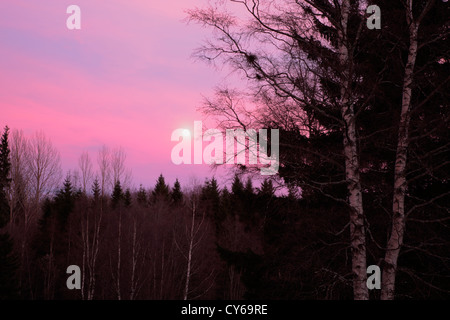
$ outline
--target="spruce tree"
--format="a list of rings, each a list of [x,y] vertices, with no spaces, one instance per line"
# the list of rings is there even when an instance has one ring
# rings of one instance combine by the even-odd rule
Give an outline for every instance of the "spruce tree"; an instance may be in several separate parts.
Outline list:
[[[9,129],[7,125],[4,130],[4,132],[1,138],[0,147],[0,187],[5,188],[9,187],[11,180],[9,176],[11,167],[10,158],[10,151],[8,139],[9,133]]]
[[[8,224],[10,216],[10,208],[6,196],[6,191],[11,181],[9,177],[11,165],[9,155],[10,151],[8,141],[9,128],[6,127],[1,139],[0,150],[0,300],[13,299],[18,297],[18,282],[17,277],[18,261],[13,249],[13,242],[8,233],[3,230],[2,229]]]
[[[268,179],[265,179],[261,185],[261,186],[259,189],[259,195],[265,196],[269,196],[270,197],[274,195],[275,189],[274,191],[272,180]]]
[[[69,176],[67,176],[64,182],[63,187],[57,194],[55,199],[55,203],[57,207],[58,216],[58,220],[60,224],[60,226],[64,229],[66,226],[69,216],[74,209],[76,194],[73,190],[73,187]]]
[[[232,201],[231,202],[231,207],[233,215],[236,215],[241,218],[244,214],[245,216],[246,203],[248,199],[245,197],[244,186],[238,175],[235,175],[231,188],[232,191],[231,196]]]
[[[247,222],[251,221],[253,223],[255,222],[256,214],[255,209],[255,195],[253,185],[253,183],[250,177],[248,177],[245,186],[243,193],[243,217]]]
[[[10,207],[8,201],[6,197],[6,193],[4,189],[4,187],[0,187],[0,229],[4,227],[8,224],[10,217]]]
[[[50,244],[50,239],[52,238],[54,230],[54,220],[55,215],[54,212],[55,206],[54,201],[47,197],[43,200],[42,209],[42,215],[38,221],[38,233],[33,240],[33,248],[37,257],[41,257],[48,253]]]
[[[8,224],[10,212],[10,209],[6,194],[6,192],[10,185],[10,177],[9,177],[11,165],[10,162],[10,156],[9,158],[10,151],[8,143],[9,128],[6,126],[1,138],[0,147],[0,228],[2,228]]]
[[[92,191],[93,195],[94,203],[98,203],[100,199],[101,193],[100,185],[98,179],[96,178],[93,183],[92,187]]]
[[[214,177],[210,180],[206,180],[205,184],[202,189],[202,200],[205,201],[210,202],[214,210],[219,206],[220,194],[220,192],[218,186],[217,181]]]
[[[111,204],[113,209],[117,208],[119,206],[123,203],[124,198],[124,194],[119,180],[117,181],[116,181],[113,192],[111,196]]]
[[[217,229],[219,231],[223,230],[222,229],[222,224],[229,215],[230,217],[233,213],[232,202],[232,196],[227,187],[225,186],[220,194],[220,202],[219,209],[216,214],[215,217]]]
[[[254,191],[253,186],[253,185],[252,181],[250,177],[248,177],[248,178],[245,185],[244,193],[248,196],[248,195],[252,195]]]
[[[220,192],[217,184],[217,180],[214,177],[210,180],[206,180],[201,193],[201,199],[205,206],[206,211],[209,216],[214,217],[216,224],[220,222],[221,218],[220,217],[219,209],[220,203]]]
[[[172,189],[171,196],[172,200],[175,205],[179,204],[182,200],[183,198],[183,194],[181,190],[181,186],[177,178]]]
[[[158,200],[168,201],[169,199],[170,194],[169,187],[165,182],[165,180],[162,174],[160,174],[154,189],[152,193],[152,199],[154,202]]]
[[[235,175],[232,183],[232,187],[231,187],[233,195],[240,197],[243,195],[244,190],[244,186],[238,175]]]
[[[147,193],[145,189],[141,183],[137,196],[137,200],[138,204],[144,207],[146,207],[148,206],[148,202]]]
[[[132,203],[132,198],[131,193],[129,188],[127,188],[124,195],[124,206],[127,208],[131,207]]]

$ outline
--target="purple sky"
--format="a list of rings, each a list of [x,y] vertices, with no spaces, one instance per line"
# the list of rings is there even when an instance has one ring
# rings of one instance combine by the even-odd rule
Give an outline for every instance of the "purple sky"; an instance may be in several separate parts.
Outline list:
[[[194,120],[203,120],[203,115],[195,110],[201,105],[202,96],[211,96],[215,86],[220,85],[227,72],[220,72],[192,59],[191,54],[211,33],[193,24],[187,25],[183,20],[186,16],[185,9],[206,6],[207,0],[76,0],[72,1],[50,0],[17,0],[0,2],[0,106],[1,114],[0,125],[23,130],[28,136],[38,130],[43,130],[60,152],[64,171],[77,168],[77,159],[85,149],[94,159],[103,143],[110,147],[122,146],[127,154],[127,166],[133,170],[134,185],[153,186],[158,174],[163,173],[171,184],[177,176],[185,185],[193,175],[201,181],[211,173],[206,166],[183,165],[177,166],[171,163],[171,149],[177,143],[169,141],[172,131],[178,128],[192,128]],[[81,30],[68,30],[66,26],[66,7],[76,3],[81,9]]]

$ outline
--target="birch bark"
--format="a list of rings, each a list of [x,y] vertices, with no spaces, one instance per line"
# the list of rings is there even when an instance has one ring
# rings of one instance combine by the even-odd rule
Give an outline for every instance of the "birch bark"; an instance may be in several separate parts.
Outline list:
[[[408,152],[409,134],[409,128],[411,113],[411,100],[414,68],[416,60],[418,48],[418,30],[420,22],[433,1],[430,1],[417,21],[414,20],[412,9],[413,0],[408,0],[406,8],[406,16],[409,27],[409,46],[407,62],[403,81],[402,102],[397,145],[394,176],[393,209],[391,230],[386,250],[383,269],[381,299],[384,300],[390,300],[394,299],[395,287],[395,282],[398,258],[403,242],[405,230],[405,198],[407,189],[406,170]]]
[[[350,100],[351,94],[351,82],[350,78],[351,64],[351,59],[348,48],[347,33],[348,18],[350,9],[350,2],[347,0],[342,2],[341,11],[341,28],[338,28],[339,54],[339,58],[342,69],[341,96],[340,103],[342,116],[345,126],[343,141],[344,146],[345,166],[348,194],[349,192],[350,220],[350,237],[352,260],[353,286],[354,300],[368,300],[369,296],[366,284],[367,275],[366,270],[366,250],[365,233],[363,204],[359,171],[360,167],[358,154],[354,108]]]

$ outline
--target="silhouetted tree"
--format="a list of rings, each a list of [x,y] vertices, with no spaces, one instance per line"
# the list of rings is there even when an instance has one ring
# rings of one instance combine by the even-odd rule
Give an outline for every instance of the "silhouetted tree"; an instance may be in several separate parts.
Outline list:
[[[121,185],[120,180],[116,181],[114,187],[113,192],[111,196],[111,205],[113,209],[114,209],[123,204],[124,198],[124,194]]]
[[[177,178],[172,189],[171,196],[171,198],[174,204],[177,205],[181,202],[183,198],[183,194],[181,190],[181,186]]]
[[[217,181],[214,177],[210,180],[206,180],[202,188],[201,195],[201,199],[207,213],[207,216],[213,217],[216,225],[221,221],[219,209],[220,203],[220,191],[218,187]]]
[[[73,190],[72,184],[69,176],[64,180],[63,189],[59,190],[55,198],[55,204],[57,208],[58,215],[58,219],[60,226],[63,230],[67,227],[66,226],[70,213],[73,211],[75,199],[77,194]]]
[[[259,195],[271,197],[274,195],[275,191],[273,187],[273,184],[272,180],[268,179],[265,179],[261,185],[258,192]]]
[[[13,242],[8,233],[4,229],[10,219],[10,209],[8,201],[6,197],[6,190],[8,190],[11,181],[10,178],[10,171],[11,165],[9,156],[10,152],[8,140],[9,128],[6,126],[1,138],[0,151],[0,300],[11,299],[17,298],[19,293],[17,273],[18,265],[18,260],[13,250]]]
[[[11,166],[10,159],[10,151],[8,143],[9,128],[6,126],[1,138],[0,151],[0,228],[5,227],[10,219],[10,208],[6,193],[9,187],[11,181],[10,178],[10,170]]]
[[[167,202],[170,198],[170,194],[169,187],[165,182],[165,180],[162,174],[160,174],[154,189],[152,192],[152,197],[153,201],[162,200]]]
[[[148,202],[147,193],[145,189],[141,183],[137,196],[137,200],[138,204],[144,207],[146,207],[148,206]]]
[[[231,189],[233,194],[234,195],[238,197],[242,197],[244,192],[244,186],[241,180],[238,175],[235,175],[233,180]]]
[[[97,178],[96,178],[93,183],[92,186],[92,191],[94,203],[98,203],[100,199],[101,195],[101,190],[99,182]]]
[[[127,188],[126,192],[125,190],[124,199],[124,205],[127,209],[128,208],[132,205],[132,198],[131,193],[129,188]]]

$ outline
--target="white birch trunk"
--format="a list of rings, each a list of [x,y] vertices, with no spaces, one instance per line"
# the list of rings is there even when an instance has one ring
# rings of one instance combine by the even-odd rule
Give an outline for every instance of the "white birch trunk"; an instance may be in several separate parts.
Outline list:
[[[87,214],[83,213],[81,215],[81,233],[83,249],[82,256],[82,268],[81,273],[82,271],[81,290],[81,299],[85,301],[85,281],[87,258],[89,253],[89,249],[87,247],[88,238],[87,237],[89,228],[88,227],[88,218]],[[84,224],[83,217],[85,214],[86,216],[86,225]]]
[[[403,244],[403,240],[405,229],[405,196],[407,187],[406,174],[407,155],[408,151],[409,133],[409,129],[411,106],[411,99],[414,67],[417,55],[418,45],[417,41],[418,25],[414,20],[412,14],[412,0],[408,0],[407,7],[407,20],[410,24],[409,29],[409,40],[410,40],[407,64],[406,65],[403,83],[402,102],[402,106],[399,127],[394,176],[393,206],[391,231],[386,250],[383,269],[381,299],[384,300],[391,300],[394,298],[395,286],[395,280],[397,268],[397,263],[400,251]]]
[[[369,298],[368,291],[366,284],[367,275],[366,270],[366,248],[365,237],[364,216],[360,177],[359,171],[360,167],[357,146],[355,115],[353,107],[349,98],[351,94],[350,63],[351,62],[347,45],[347,28],[350,5],[349,1],[345,0],[342,4],[341,9],[341,22],[342,28],[338,29],[339,49],[339,57],[342,68],[341,96],[340,103],[342,116],[346,126],[343,139],[345,162],[347,186],[349,194],[350,216],[350,229],[353,279],[353,291],[355,300],[366,300]]]
[[[133,224],[132,245],[132,266],[131,277],[130,296],[130,300],[134,300],[136,296],[137,292],[138,280],[139,280],[137,276],[137,267],[139,252],[139,247],[137,241],[137,228],[136,219],[134,219]]]
[[[98,258],[99,243],[100,233],[100,229],[102,218],[102,209],[100,212],[100,217],[97,219],[94,215],[95,223],[95,229],[91,249],[91,253],[88,266],[89,270],[89,281],[88,296],[88,300],[92,300],[94,296],[95,290],[95,284],[96,280],[95,275],[97,256]]]
[[[194,241],[194,235],[195,215],[195,210],[196,210],[195,206],[195,202],[194,200],[192,211],[192,216],[189,241],[189,246],[187,260],[187,265],[186,278],[184,294],[184,300],[187,300],[189,291],[189,285],[191,273],[192,252],[193,251]]]
[[[119,214],[118,233],[118,240],[117,259],[117,264],[116,291],[118,300],[121,300],[121,289],[120,285],[121,271],[121,238],[122,220],[122,216],[121,209],[119,209]]]

